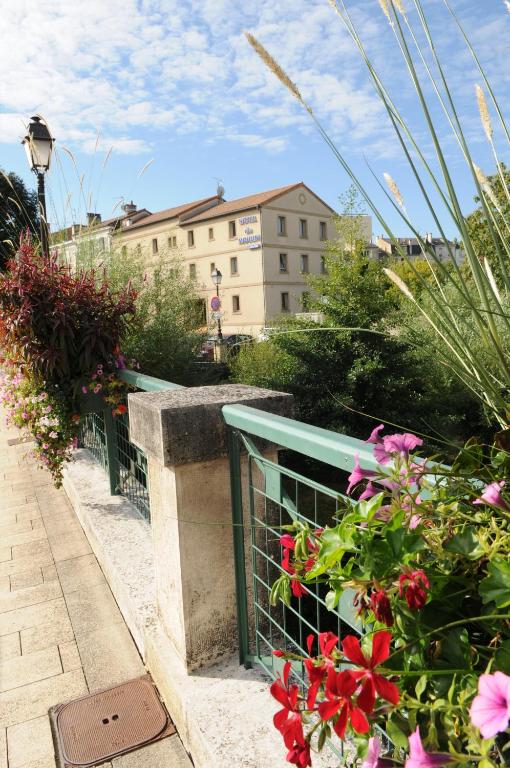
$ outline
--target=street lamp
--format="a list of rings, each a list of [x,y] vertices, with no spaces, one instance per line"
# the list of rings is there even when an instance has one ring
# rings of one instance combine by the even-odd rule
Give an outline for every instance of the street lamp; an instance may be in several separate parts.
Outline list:
[[[45,257],[49,256],[48,235],[45,196],[45,182],[44,175],[49,169],[54,141],[45,122],[38,116],[33,116],[28,127],[28,133],[22,142],[26,152],[30,168],[36,174],[38,182],[38,196],[41,244],[42,252]]]
[[[211,278],[213,283],[216,287],[216,295],[219,301],[219,287],[221,283],[222,279],[222,274],[220,270],[215,267],[211,273]],[[218,331],[218,341],[221,343],[223,340],[219,308],[218,309],[217,319]]]

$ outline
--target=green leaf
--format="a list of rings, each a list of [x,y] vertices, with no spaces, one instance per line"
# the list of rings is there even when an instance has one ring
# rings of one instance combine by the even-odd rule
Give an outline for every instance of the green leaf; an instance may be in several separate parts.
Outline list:
[[[331,590],[326,594],[325,599],[325,603],[328,610],[331,611],[335,610],[340,598],[342,593],[342,589],[334,589],[336,590]]]
[[[382,503],[384,496],[384,491],[374,496],[370,499],[366,501],[359,502],[357,506],[357,510],[361,519],[370,522],[373,518],[375,514],[379,509]]]
[[[494,657],[493,669],[501,671],[507,674],[510,674],[510,640],[505,640],[498,649]]]
[[[388,736],[395,746],[402,748],[407,750],[408,746],[408,737],[395,721],[394,719],[390,719],[387,723],[386,728]]]
[[[426,688],[427,684],[427,677],[426,675],[422,675],[416,684],[415,689],[415,693],[418,700],[420,700],[422,695],[424,692]]]
[[[397,559],[401,556],[403,549],[403,543],[405,536],[405,530],[402,528],[395,530],[386,530],[386,538],[389,544],[393,554]]]
[[[484,604],[494,602],[497,608],[503,608],[510,605],[510,562],[500,557],[495,557],[489,565],[488,569],[489,573],[487,577],[482,580],[479,587],[479,593]]]
[[[475,532],[475,528],[471,526],[467,526],[464,530],[454,535],[450,541],[445,545],[444,549],[450,552],[463,555],[468,558],[474,560],[479,558],[483,553],[483,549]]]

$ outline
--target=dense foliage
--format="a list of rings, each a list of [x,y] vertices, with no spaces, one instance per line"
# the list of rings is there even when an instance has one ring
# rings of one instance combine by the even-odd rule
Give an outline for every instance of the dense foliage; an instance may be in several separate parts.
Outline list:
[[[112,291],[106,280],[99,280],[93,271],[73,274],[54,257],[45,258],[37,254],[29,238],[24,236],[15,259],[8,262],[8,270],[0,279],[0,336],[4,361],[2,400],[6,404],[9,418],[18,426],[27,428],[35,439],[37,455],[50,470],[57,484],[61,482],[63,464],[70,458],[70,449],[76,441],[79,422],[80,397],[90,393],[100,396],[105,407],[111,407],[114,413],[119,412],[127,388],[116,379],[116,371],[126,365],[120,344],[134,317],[136,295],[131,287],[117,293]]]
[[[432,463],[425,464],[414,452],[423,442],[413,434],[381,434],[382,424],[370,434],[378,469],[363,469],[357,461],[349,480],[348,492],[359,494],[359,501],[344,499],[334,521],[325,528],[317,530],[296,519],[279,539],[282,549],[281,575],[272,588],[272,602],[304,600],[315,593],[315,584],[327,584],[326,605],[333,612],[346,590],[357,616],[363,641],[350,634],[340,639],[329,631],[307,638],[309,658],[297,655],[290,649],[275,652],[279,656],[304,662],[308,688],[304,697],[295,681],[290,682],[291,664],[286,665],[284,677],[272,685],[272,694],[284,708],[273,719],[289,750],[287,761],[304,768],[311,765],[311,747],[322,748],[326,738],[353,736],[365,768],[406,764],[406,768],[426,768],[450,764],[488,768],[508,764],[510,747],[510,566],[509,503],[505,496],[505,481],[510,463],[510,454],[500,446],[490,450],[472,440],[459,455],[451,469]],[[384,756],[376,726],[382,726],[393,743]],[[509,429],[498,437],[499,445],[508,445]]]
[[[126,252],[117,249],[96,259],[96,273],[105,275],[111,288],[121,292],[129,287],[136,291],[135,305],[136,316],[124,335],[123,348],[126,355],[136,359],[146,374],[181,384],[188,384],[192,375],[192,364],[198,354],[204,335],[200,330],[204,323],[204,311],[198,296],[195,281],[186,274],[182,262],[170,252],[162,251],[148,263],[142,255],[133,250]]]
[[[21,178],[14,173],[6,173],[0,169],[0,271],[4,270],[9,259],[13,257],[17,247],[20,231],[28,229],[32,234],[38,236],[39,218],[37,195],[35,191],[27,189]]]

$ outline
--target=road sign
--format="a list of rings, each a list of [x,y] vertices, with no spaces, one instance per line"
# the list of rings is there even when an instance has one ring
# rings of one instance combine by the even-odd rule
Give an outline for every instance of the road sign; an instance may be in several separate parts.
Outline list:
[[[211,300],[211,308],[213,311],[217,311],[221,308],[221,303],[219,297],[215,296],[213,296]]]
[[[223,313],[219,311],[215,311],[214,313],[213,311],[213,319],[217,321],[218,320],[223,316]]]

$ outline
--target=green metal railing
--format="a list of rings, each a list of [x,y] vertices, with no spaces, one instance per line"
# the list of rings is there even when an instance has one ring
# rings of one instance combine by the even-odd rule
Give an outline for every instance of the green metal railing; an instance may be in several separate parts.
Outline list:
[[[282,670],[283,661],[271,653],[276,649],[290,651],[306,656],[306,636],[329,630],[341,637],[345,633],[362,632],[353,605],[353,592],[345,591],[336,612],[327,610],[325,601],[326,585],[310,585],[307,596],[298,599],[293,596],[289,607],[280,601],[275,607],[270,604],[269,597],[272,585],[282,572],[282,549],[279,542],[283,526],[299,519],[317,529],[332,523],[346,497],[340,492],[345,485],[346,473],[353,470],[357,454],[363,467],[374,469],[377,465],[370,446],[356,439],[243,405],[225,405],[222,410],[225,421],[229,428],[229,446],[240,653],[240,662],[246,666],[258,665],[273,678]],[[256,440],[263,440],[286,450],[285,466],[264,456]],[[292,672],[304,689],[305,678],[303,665],[293,661]],[[243,496],[241,473],[248,472],[248,489]],[[308,476],[293,468],[297,464],[307,466]],[[247,454],[247,469],[243,467],[242,455]],[[321,481],[325,475],[329,478],[327,486]],[[339,755],[338,747],[329,746]]]
[[[130,500],[145,519],[150,523],[150,501],[147,472],[147,459],[143,452],[129,440],[129,413],[113,417],[110,408],[99,412],[86,414],[82,420],[80,439],[80,444],[89,450],[108,475],[112,495],[121,494]],[[141,391],[153,392],[183,388],[176,384],[128,370],[119,370],[118,377],[123,381]]]

